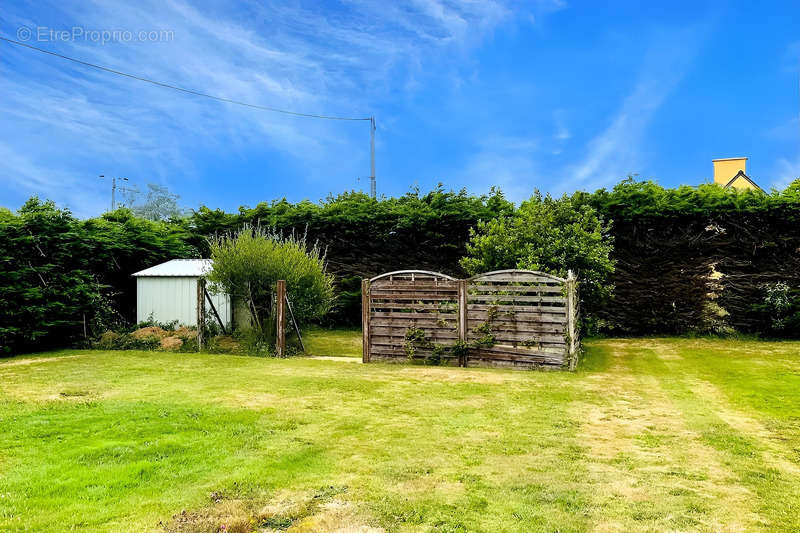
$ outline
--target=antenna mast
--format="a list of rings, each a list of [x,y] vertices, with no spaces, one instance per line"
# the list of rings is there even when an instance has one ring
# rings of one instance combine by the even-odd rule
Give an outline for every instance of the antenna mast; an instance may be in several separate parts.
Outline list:
[[[369,118],[370,122],[370,156],[371,160],[370,162],[371,166],[370,181],[370,192],[372,199],[376,198],[376,182],[375,159],[375,130],[376,128],[374,115]]]

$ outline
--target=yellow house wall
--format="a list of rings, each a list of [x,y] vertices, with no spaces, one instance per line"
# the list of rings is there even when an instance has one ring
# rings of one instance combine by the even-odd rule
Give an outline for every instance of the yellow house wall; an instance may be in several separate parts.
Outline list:
[[[713,161],[714,167],[714,183],[724,186],[741,170],[746,173],[746,158],[739,159],[735,159],[717,160]],[[747,181],[739,179],[737,182],[742,181]]]

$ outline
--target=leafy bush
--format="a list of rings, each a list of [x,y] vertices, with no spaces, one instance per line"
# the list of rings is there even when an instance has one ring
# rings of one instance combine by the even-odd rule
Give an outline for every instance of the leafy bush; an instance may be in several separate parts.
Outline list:
[[[767,317],[769,324],[769,335],[800,337],[800,289],[794,289],[785,281],[762,283],[763,298],[761,302],[757,302],[753,307],[755,311]]]
[[[446,191],[441,185],[427,194],[415,189],[399,197],[375,199],[361,192],[349,192],[329,197],[318,203],[307,201],[292,203],[284,200],[260,203],[255,208],[241,207],[238,213],[227,213],[202,207],[190,217],[189,223],[198,241],[206,236],[239,230],[243,224],[273,228],[285,234],[306,234],[309,242],[325,242],[327,266],[335,278],[337,298],[325,319],[326,324],[360,324],[360,280],[393,270],[415,268],[438,271],[454,275],[464,274],[459,264],[469,237],[469,230],[481,220],[488,220],[513,213],[515,207],[495,188],[487,195],[471,195],[464,191]]]
[[[463,268],[472,275],[493,270],[517,268],[542,271],[563,277],[567,276],[569,270],[574,271],[580,283],[580,297],[586,309],[597,308],[610,294],[613,287],[610,277],[614,270],[614,262],[611,256],[613,245],[610,226],[593,208],[583,201],[581,196],[554,198],[548,195],[544,196],[537,191],[530,199],[522,204],[514,215],[479,223],[476,229],[471,231],[471,239],[466,247],[467,255],[460,261]]]
[[[112,350],[142,350],[151,351],[160,349],[160,338],[153,336],[147,336],[138,338],[129,333],[119,333],[111,331],[107,331],[99,337],[96,343],[97,348]]]
[[[255,226],[245,225],[242,230],[210,239],[212,270],[206,275],[214,290],[224,291],[234,298],[247,302],[256,328],[262,336],[269,337],[269,326],[274,310],[274,296],[277,280],[286,280],[287,296],[291,303],[296,320],[301,323],[320,318],[330,309],[333,298],[333,277],[326,272],[325,257],[318,245],[308,246],[305,237],[287,236]]]

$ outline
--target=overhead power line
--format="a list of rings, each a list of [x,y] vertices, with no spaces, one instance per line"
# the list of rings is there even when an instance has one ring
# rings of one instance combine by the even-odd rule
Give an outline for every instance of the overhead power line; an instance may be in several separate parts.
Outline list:
[[[120,71],[57,53],[33,46],[23,42],[0,36],[0,40],[79,64],[110,73],[152,84],[161,87],[237,105],[273,112],[302,117],[331,120],[354,121],[372,121],[373,117],[349,117],[304,113],[298,112],[267,106],[258,105],[213,95],[185,88]]]
[[[170,89],[192,95],[204,97],[218,101],[261,110],[300,117],[344,121],[370,121],[370,193],[372,197],[376,198],[375,151],[375,116],[365,117],[350,117],[304,113],[268,106],[264,106],[213,95],[131,74],[47,50],[16,40],[0,36],[0,40],[45,54],[56,57],[78,64],[120,76],[140,81],[164,88]]]

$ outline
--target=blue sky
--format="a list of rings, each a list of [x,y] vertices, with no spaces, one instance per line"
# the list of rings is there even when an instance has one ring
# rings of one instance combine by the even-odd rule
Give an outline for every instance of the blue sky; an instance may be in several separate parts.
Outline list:
[[[303,112],[376,117],[378,194],[399,195],[418,185],[424,191],[436,185],[482,193],[497,184],[516,202],[529,196],[534,187],[553,193],[610,186],[629,173],[656,179],[663,185],[696,184],[711,178],[713,157],[749,156],[748,173],[764,187],[783,186],[800,175],[800,4],[793,2],[522,2],[499,0],[385,2],[381,0],[333,2],[199,2],[142,0],[137,2],[12,2],[0,9],[0,33],[40,47],[124,71],[229,98]],[[0,205],[16,209],[33,193],[54,200],[84,217],[98,214],[109,206],[109,187],[97,174],[126,176],[142,190],[149,181],[170,187],[188,208],[204,204],[229,210],[277,198],[316,200],[345,190],[369,188],[369,131],[367,123],[319,121],[258,111],[190,96],[86,68],[0,42]],[[111,42],[100,42],[97,32],[117,31]],[[68,38],[55,36],[50,30],[67,31]],[[140,32],[163,32],[154,39]]]

